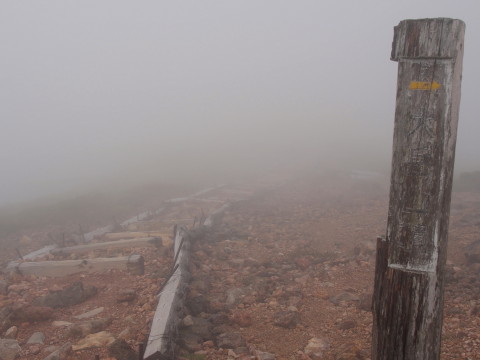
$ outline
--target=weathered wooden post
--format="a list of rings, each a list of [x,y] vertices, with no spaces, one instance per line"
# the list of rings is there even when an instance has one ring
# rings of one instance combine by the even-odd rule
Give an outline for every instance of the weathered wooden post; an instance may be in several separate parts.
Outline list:
[[[444,270],[446,258],[449,215],[457,126],[459,109],[465,24],[459,20],[439,18],[401,21],[395,28],[391,59],[399,63],[393,147],[390,199],[386,239],[379,239],[377,257],[373,306],[374,315],[372,357],[379,360],[404,359],[439,359],[443,316]]]

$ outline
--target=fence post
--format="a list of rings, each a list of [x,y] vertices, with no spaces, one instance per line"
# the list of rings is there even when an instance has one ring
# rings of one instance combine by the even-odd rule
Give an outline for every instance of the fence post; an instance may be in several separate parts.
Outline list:
[[[389,210],[386,240],[379,239],[375,275],[375,285],[373,303],[373,325],[372,358],[377,360],[394,359],[439,359],[443,313],[444,273],[456,137],[459,110],[465,24],[459,20],[439,18],[437,19],[403,20],[395,27],[391,59],[398,62],[398,77],[393,146]]]

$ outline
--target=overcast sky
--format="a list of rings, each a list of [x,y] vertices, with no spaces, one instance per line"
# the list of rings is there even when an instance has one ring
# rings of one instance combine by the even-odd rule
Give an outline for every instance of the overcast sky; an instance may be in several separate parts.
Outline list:
[[[461,106],[456,163],[457,170],[480,170],[478,113],[480,74],[480,4],[478,0],[436,1],[257,1],[97,1],[41,1],[1,0],[0,5],[0,164],[0,204],[104,182],[111,178],[138,178],[146,181],[173,173],[195,177],[195,171],[229,172],[232,166],[266,166],[305,158],[320,164],[350,162],[354,167],[375,170],[390,163],[393,126],[397,64],[389,60],[394,26],[407,18],[446,17],[462,19],[467,23]],[[180,170],[178,163],[187,163],[193,172]]]

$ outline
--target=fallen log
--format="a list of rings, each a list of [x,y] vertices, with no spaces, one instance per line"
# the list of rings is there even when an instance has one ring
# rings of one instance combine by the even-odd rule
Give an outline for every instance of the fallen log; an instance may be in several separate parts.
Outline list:
[[[112,269],[126,270],[130,273],[136,275],[142,275],[144,272],[144,258],[136,254],[123,257],[74,260],[51,261],[31,262],[24,262],[20,263],[11,262],[6,269],[7,272],[15,272],[24,275],[31,275],[53,277],[60,277],[77,273],[86,272],[103,272]]]
[[[154,247],[158,248],[162,246],[162,239],[157,237],[146,237],[148,238],[128,239],[105,242],[96,243],[92,243],[88,244],[62,248],[56,248],[51,250],[50,253],[55,255],[79,253],[83,253],[95,250],[104,249],[124,248],[143,247]]]
[[[178,333],[179,317],[178,309],[182,310],[186,287],[188,283],[189,274],[188,270],[189,252],[190,243],[188,233],[181,228],[176,231],[174,246],[175,254],[172,274],[163,287],[159,295],[158,303],[151,327],[143,358],[149,360],[158,359],[163,360],[174,359],[176,350],[176,338]]]

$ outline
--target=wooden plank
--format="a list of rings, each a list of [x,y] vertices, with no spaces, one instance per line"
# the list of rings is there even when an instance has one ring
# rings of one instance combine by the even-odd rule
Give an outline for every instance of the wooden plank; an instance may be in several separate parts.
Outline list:
[[[189,240],[187,232],[182,229],[178,229],[176,233],[174,245],[174,266],[171,276],[159,294],[159,300],[153,320],[147,344],[145,350],[143,358],[150,360],[154,359],[166,360],[175,359],[175,354],[176,346],[175,342],[178,331],[179,317],[178,311],[182,308],[184,299],[185,291],[188,282],[189,274],[188,270],[189,252]]]
[[[106,249],[122,248],[143,247],[157,247],[157,248],[162,246],[162,239],[155,237],[148,237],[146,238],[138,238],[128,239],[106,242],[92,243],[88,244],[69,247],[52,249],[50,252],[52,254],[64,254],[83,253],[95,250]]]
[[[391,176],[390,199],[386,241],[379,244],[374,295],[373,359],[439,359],[443,311],[444,270],[446,258],[448,226],[457,126],[459,109],[465,24],[461,20],[441,19],[404,20],[395,28],[392,48],[392,60],[399,62]]]
[[[216,223],[226,210],[230,207],[230,203],[227,203],[222,206],[210,214],[204,222],[203,224],[206,228],[210,228],[211,227]]]
[[[107,233],[103,236],[107,239],[110,240],[120,240],[125,239],[140,238],[161,237],[159,238],[168,237],[170,236],[162,232],[154,231],[150,231],[152,232],[125,232]]]
[[[31,275],[53,277],[60,277],[77,273],[86,272],[90,273],[99,272],[103,272],[112,269],[126,270],[134,274],[139,275],[143,274],[144,270],[144,260],[142,256],[134,254],[129,256],[110,258],[103,258],[76,260],[48,261],[36,262],[10,263],[6,270],[8,272],[15,272],[24,275]]]

